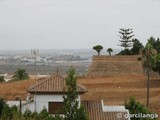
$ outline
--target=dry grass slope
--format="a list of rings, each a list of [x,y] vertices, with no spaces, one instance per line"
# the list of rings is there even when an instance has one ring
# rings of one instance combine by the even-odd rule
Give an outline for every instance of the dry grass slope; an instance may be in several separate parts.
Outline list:
[[[103,99],[105,104],[108,105],[120,105],[124,104],[124,100],[127,99],[129,99],[130,96],[135,96],[137,100],[143,103],[144,104],[146,104],[146,77],[142,75],[127,75],[125,76],[116,76],[100,77],[96,77],[80,78],[78,82],[86,87],[89,91],[89,92],[82,96],[82,99],[88,100],[90,99],[94,99],[99,100]],[[157,112],[159,115],[160,117],[160,79],[154,78],[151,79],[150,98],[150,109],[153,111]]]
[[[82,96],[82,99],[87,100],[99,100],[103,99],[106,105],[120,105],[124,104],[124,100],[129,98],[130,96],[134,96],[141,102],[145,104],[146,102],[146,77],[142,75],[126,75],[124,76],[118,76],[98,77],[92,77],[82,78],[78,78],[78,83],[83,85],[89,90],[86,94]],[[6,99],[7,100],[15,100],[17,96],[18,97],[24,100],[26,99],[27,91],[26,93],[27,88],[35,82],[34,78],[29,80],[18,81],[11,83],[0,83],[0,96]],[[151,83],[151,87],[150,92],[151,90],[150,97],[150,109],[158,113],[160,117],[160,79],[154,78],[152,78]]]

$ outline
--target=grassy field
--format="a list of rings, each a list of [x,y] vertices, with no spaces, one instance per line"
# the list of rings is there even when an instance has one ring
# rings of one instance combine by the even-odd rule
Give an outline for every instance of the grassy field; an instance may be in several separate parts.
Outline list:
[[[104,100],[105,105],[122,105],[124,104],[124,100],[129,98],[131,96],[135,96],[137,100],[143,103],[144,104],[146,104],[146,77],[144,76],[110,76],[106,77],[92,77],[78,78],[78,83],[83,85],[89,90],[86,94],[82,96],[82,99],[89,100]],[[21,98],[21,99],[25,100],[27,93],[27,88],[35,82],[34,78],[29,80],[17,81],[18,82],[2,83],[0,85],[0,96],[6,99],[7,100],[13,100],[17,97]],[[159,114],[160,117],[160,79],[156,78],[152,78],[151,80],[150,97],[150,110]]]
[[[146,104],[146,90],[147,92],[146,85],[146,77],[144,76],[111,76],[109,77],[101,77],[95,78],[97,77],[84,78],[80,78],[78,82],[83,85],[87,88],[89,92],[82,96],[82,99],[88,99],[86,100],[93,99],[100,100],[104,100],[105,105],[123,105],[125,99],[129,99],[130,96],[135,96],[136,99],[144,104]],[[160,117],[160,79],[154,78],[151,79],[150,98],[150,110],[159,114]]]

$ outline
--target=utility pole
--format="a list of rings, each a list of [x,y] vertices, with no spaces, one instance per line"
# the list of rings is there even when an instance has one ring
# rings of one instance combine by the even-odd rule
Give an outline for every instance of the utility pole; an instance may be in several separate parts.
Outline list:
[[[37,66],[36,61],[37,63],[37,57],[39,52],[38,49],[31,49],[31,54],[35,55],[34,56],[35,62],[35,84],[37,84]],[[36,108],[36,88],[35,91],[34,99],[35,105],[35,113],[37,111]]]

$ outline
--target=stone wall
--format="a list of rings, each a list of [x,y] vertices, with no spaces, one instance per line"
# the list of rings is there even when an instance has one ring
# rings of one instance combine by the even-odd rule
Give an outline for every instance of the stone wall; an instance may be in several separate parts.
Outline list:
[[[89,67],[88,76],[100,76],[117,75],[138,75],[143,74],[143,70],[142,63],[138,58],[142,57],[140,56],[111,56],[102,55],[98,56],[93,56],[93,58],[91,66]]]

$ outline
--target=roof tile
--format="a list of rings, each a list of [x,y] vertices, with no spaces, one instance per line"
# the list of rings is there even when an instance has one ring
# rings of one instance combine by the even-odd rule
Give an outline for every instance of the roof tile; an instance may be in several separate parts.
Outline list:
[[[130,120],[124,117],[126,113],[127,114],[128,114],[127,111],[103,111],[102,106],[102,102],[100,101],[82,101],[82,105],[83,105],[85,109],[88,114],[89,118],[89,120]],[[118,118],[117,114],[118,116],[119,114],[123,116]]]
[[[38,94],[41,93],[39,94],[46,93],[64,93],[66,92],[65,87],[66,89],[65,79],[61,76],[58,74],[55,75],[50,77],[46,79],[44,79],[40,81],[29,87],[28,92],[33,93],[31,94],[36,94],[34,93]],[[87,90],[84,86],[80,85],[77,85],[77,89],[79,93],[83,93],[87,92]]]

